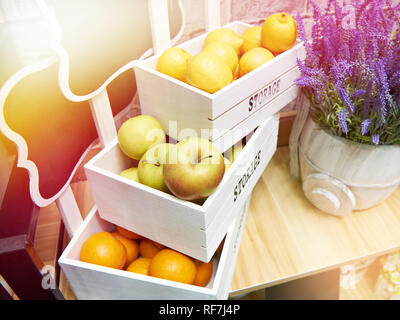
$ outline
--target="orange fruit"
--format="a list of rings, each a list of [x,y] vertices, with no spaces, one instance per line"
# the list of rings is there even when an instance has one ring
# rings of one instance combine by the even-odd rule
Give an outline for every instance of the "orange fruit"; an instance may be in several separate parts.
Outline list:
[[[127,266],[138,257],[139,253],[139,245],[137,241],[129,239],[120,234],[118,231],[114,231],[116,232],[111,232],[114,237],[114,238],[121,242],[124,246],[126,250],[126,262],[125,266]]]
[[[146,258],[142,257],[135,260],[127,267],[126,271],[137,273],[145,275],[148,275],[149,265],[150,267],[151,260],[150,258]]]
[[[211,261],[207,263],[198,260],[194,260],[197,267],[197,271],[195,279],[193,283],[195,285],[205,287],[208,283],[211,277],[213,269],[213,263],[211,259]]]
[[[159,243],[152,240],[151,240],[154,246],[155,246],[159,249],[161,250],[167,247],[165,247],[165,246]]]
[[[155,253],[156,254],[165,247],[162,245],[149,239],[142,239],[140,242],[139,247],[139,251],[141,256],[143,257],[150,258],[150,259],[154,257]]]
[[[216,251],[222,251],[224,244],[225,240],[225,236],[224,238],[219,245]]]
[[[116,225],[116,228],[119,233],[125,237],[129,239],[133,239],[135,240],[144,238],[142,236],[137,234],[122,227]]]
[[[280,12],[271,15],[267,17],[262,26],[261,35],[261,40],[262,46],[269,50],[275,54],[281,53],[291,48],[295,42],[297,37],[297,25],[295,19],[288,14],[284,12]]]
[[[193,260],[187,256],[171,249],[163,249],[156,254],[153,258],[150,264],[149,269],[149,275],[160,278],[179,282],[189,284],[193,284],[197,272],[197,268]]]
[[[108,267],[119,269],[123,268],[126,262],[126,250],[123,244],[119,241],[115,239],[111,233],[107,232],[98,232],[89,237],[83,244],[80,251],[80,260],[86,262]]]

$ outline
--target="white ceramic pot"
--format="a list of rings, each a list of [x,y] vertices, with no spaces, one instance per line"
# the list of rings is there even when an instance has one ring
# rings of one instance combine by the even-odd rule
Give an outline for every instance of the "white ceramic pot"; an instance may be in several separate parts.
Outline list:
[[[320,129],[316,123],[309,116],[302,131],[299,146],[299,152],[300,170],[303,188],[306,197],[317,207],[327,213],[339,216],[350,214],[354,210],[363,210],[374,206],[383,201],[394,192],[400,183],[400,146],[375,146],[356,143],[346,139],[328,134],[326,131]]]

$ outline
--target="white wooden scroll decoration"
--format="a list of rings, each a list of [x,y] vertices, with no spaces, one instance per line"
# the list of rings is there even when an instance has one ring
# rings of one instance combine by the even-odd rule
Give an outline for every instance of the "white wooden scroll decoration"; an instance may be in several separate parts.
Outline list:
[[[84,95],[77,95],[73,93],[69,85],[70,79],[70,63],[68,53],[61,44],[62,36],[60,28],[55,17],[44,0],[35,0],[36,9],[39,9],[50,31],[51,37],[49,44],[51,54],[28,63],[9,78],[0,89],[0,129],[3,134],[16,145],[18,154],[16,166],[28,170],[30,180],[29,184],[30,194],[34,203],[41,207],[47,206],[55,201],[58,207],[68,234],[72,236],[82,223],[82,217],[69,184],[77,169],[93,145],[93,142],[82,155],[65,183],[56,194],[48,198],[43,197],[39,189],[39,173],[38,168],[34,162],[28,159],[28,144],[22,135],[12,130],[6,121],[4,111],[7,98],[12,90],[25,78],[32,74],[39,72],[58,64],[58,85],[63,95],[72,102],[88,101],[98,134],[100,145],[105,147],[118,136],[107,91],[107,86],[124,72],[133,68],[138,61],[149,56],[154,53],[158,53],[175,44],[183,34],[185,19],[181,0],[177,0],[182,16],[182,25],[177,35],[171,40],[170,35],[167,0],[148,0],[148,6],[153,46],[149,49],[138,59],[133,60],[122,66],[117,70],[99,87],[91,93]],[[204,0],[206,11],[206,30],[210,30],[220,25],[219,11],[220,1]],[[127,112],[130,104],[120,113]]]

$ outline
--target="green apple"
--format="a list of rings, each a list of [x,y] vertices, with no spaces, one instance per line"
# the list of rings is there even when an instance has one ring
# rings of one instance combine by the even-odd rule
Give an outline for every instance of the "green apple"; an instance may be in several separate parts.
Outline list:
[[[119,175],[129,179],[133,181],[139,182],[138,172],[138,168],[134,167],[133,167],[122,171]]]
[[[225,165],[223,156],[215,146],[207,140],[201,138],[193,137],[177,142],[175,151],[176,155],[176,162],[165,163],[163,172],[164,182],[175,196],[181,199],[188,200],[194,200],[207,197],[216,189],[223,177],[225,172]]]
[[[148,186],[165,192],[169,192],[167,185],[164,183],[163,172],[163,168],[168,159],[169,151],[174,148],[174,144],[165,143],[161,143],[149,148],[139,161],[138,170],[139,181],[144,184]]]
[[[118,140],[121,150],[129,157],[136,160],[140,160],[144,153],[152,146],[156,144],[163,143],[166,141],[166,135],[159,121],[153,117],[148,115],[139,115],[126,120],[121,126],[118,131]]]

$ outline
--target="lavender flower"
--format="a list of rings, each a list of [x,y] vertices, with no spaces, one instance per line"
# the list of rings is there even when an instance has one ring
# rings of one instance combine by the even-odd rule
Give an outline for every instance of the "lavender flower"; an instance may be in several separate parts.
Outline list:
[[[354,100],[360,97],[366,93],[366,90],[362,89],[358,89],[354,91],[351,97]]]
[[[382,111],[386,112],[386,106],[387,102],[392,103],[392,98],[390,94],[389,83],[388,85],[387,76],[385,70],[385,66],[382,59],[378,59],[376,62],[376,71],[377,69],[376,79],[377,89],[379,93],[379,98],[381,103]]]
[[[371,136],[372,140],[372,143],[375,145],[379,145],[379,142],[380,138],[379,134],[375,134]]]
[[[344,88],[339,88],[338,90],[340,98],[345,105],[346,106],[349,108],[351,113],[353,113],[355,109],[355,108],[348,94],[347,90],[343,89]]]
[[[348,133],[347,119],[348,111],[345,109],[341,110],[340,110],[338,114],[338,121],[342,129],[343,133],[347,135]]]
[[[361,111],[362,118],[366,118],[369,115],[370,111],[371,102],[373,97],[372,98],[373,92],[373,87],[374,83],[373,79],[369,79],[366,86],[366,97],[364,98],[364,102],[362,106],[362,113]]]
[[[296,82],[311,98],[312,104],[310,113],[314,120],[331,131],[361,143],[384,144],[400,144],[400,27],[400,3],[394,5],[395,0],[328,0],[325,10],[321,9],[314,0],[310,0],[313,10],[314,23],[311,30],[312,42],[307,38],[302,19],[297,14],[298,36],[305,42],[306,57],[305,62],[297,60],[301,75]],[[349,5],[353,8],[349,17]],[[393,36],[393,30],[397,30]]]
[[[364,136],[367,132],[368,129],[372,122],[372,120],[370,119],[366,119],[362,121],[361,126],[361,134]]]

